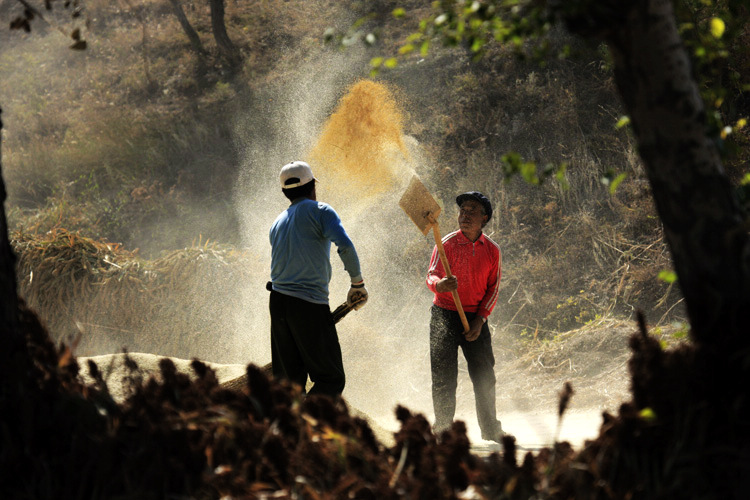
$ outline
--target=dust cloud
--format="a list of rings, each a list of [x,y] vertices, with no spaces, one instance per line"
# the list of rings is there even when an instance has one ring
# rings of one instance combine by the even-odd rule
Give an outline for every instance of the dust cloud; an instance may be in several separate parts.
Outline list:
[[[398,402],[431,415],[429,380],[429,351],[427,329],[431,295],[424,285],[423,276],[433,243],[423,235],[399,207],[398,202],[411,177],[423,162],[423,154],[415,140],[404,136],[404,110],[396,96],[398,91],[375,81],[359,79],[354,71],[343,77],[325,71],[320,77],[292,81],[277,109],[269,110],[264,128],[268,133],[263,139],[242,134],[252,129],[247,121],[238,130],[238,140],[246,140],[243,170],[235,197],[241,225],[243,246],[251,248],[260,261],[253,281],[239,290],[245,305],[237,319],[237,332],[249,345],[249,362],[263,364],[270,361],[270,320],[267,307],[268,295],[264,287],[270,273],[270,248],[268,230],[275,217],[289,205],[278,185],[278,172],[284,164],[297,159],[309,161],[319,182],[317,199],[331,204],[340,216],[357,249],[370,299],[365,307],[348,315],[337,325],[348,381],[343,395],[351,405],[373,417],[391,418]],[[337,255],[332,251],[333,278],[330,284],[330,304],[332,309],[345,301],[349,280]],[[418,248],[418,262],[403,255],[408,246]],[[326,62],[326,68],[341,67]]]
[[[243,245],[257,255],[257,265],[250,280],[237,290],[243,305],[236,319],[237,340],[247,361],[262,365],[270,361],[270,322],[265,284],[270,274],[270,246],[267,232],[277,215],[288,206],[277,179],[280,168],[292,160],[308,160],[318,180],[317,198],[334,206],[359,253],[363,275],[370,297],[367,306],[348,315],[337,325],[347,378],[344,396],[349,404],[383,428],[397,430],[394,409],[399,403],[432,419],[428,324],[432,297],[423,280],[434,243],[430,234],[424,236],[397,204],[412,176],[417,173],[429,188],[432,174],[439,175],[440,166],[422,150],[417,141],[404,133],[408,121],[401,90],[376,81],[360,79],[357,71],[338,55],[298,72],[308,77],[291,79],[280,94],[267,97],[268,107],[262,115],[248,116],[237,122],[237,141],[244,152],[244,161],[235,196]],[[548,413],[522,411],[516,400],[525,398],[498,377],[498,414],[508,432],[522,434],[524,443],[550,443],[556,424],[554,391]],[[466,422],[471,442],[480,442],[471,384],[461,355],[456,418]],[[332,251],[333,276],[330,285],[330,303],[332,310],[345,300],[350,282],[337,255]],[[594,433],[598,412],[581,414],[576,418],[586,425],[563,429],[565,437],[580,443],[584,432]],[[444,210],[440,222],[443,235],[455,229],[457,222]]]

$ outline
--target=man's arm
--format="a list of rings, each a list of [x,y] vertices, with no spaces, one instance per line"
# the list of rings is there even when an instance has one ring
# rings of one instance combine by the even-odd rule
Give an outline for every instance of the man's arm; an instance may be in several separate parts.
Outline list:
[[[351,279],[352,283],[361,282],[362,278],[359,259],[354,244],[346,232],[337,213],[329,205],[323,205],[322,210],[322,234],[337,246],[337,252],[343,264]]]
[[[426,286],[434,293],[442,293],[449,290],[438,289],[438,283],[440,283],[444,280],[446,275],[438,254],[437,246],[434,246],[426,279]]]
[[[353,243],[346,232],[337,213],[329,205],[321,206],[323,214],[323,234],[333,242],[337,247],[337,252],[344,265],[345,269],[350,276],[351,282],[351,286],[347,296],[347,303],[356,310],[364,306],[368,299],[368,293],[365,287],[361,272],[359,260],[356,250]]]
[[[478,315],[487,318],[491,313],[497,302],[502,270],[502,259],[500,250],[497,247],[497,256],[492,259],[489,268],[486,291],[480,303],[478,311]]]
[[[487,284],[487,288],[478,308],[477,314],[470,323],[469,331],[465,334],[465,338],[469,341],[474,341],[479,337],[483,325],[494,308],[498,297],[501,272],[501,255],[498,247],[497,252],[497,257],[492,259],[489,264]]]
[[[458,282],[456,276],[447,277],[438,254],[437,246],[434,246],[426,281],[428,288],[434,293],[449,293],[458,289]]]

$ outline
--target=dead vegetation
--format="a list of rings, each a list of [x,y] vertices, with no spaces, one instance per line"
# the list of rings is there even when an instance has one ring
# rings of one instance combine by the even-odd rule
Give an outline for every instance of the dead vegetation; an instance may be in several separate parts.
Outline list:
[[[501,382],[498,398],[502,407],[530,411],[554,407],[556,392],[568,382],[577,391],[572,404],[577,409],[613,410],[630,397],[630,383],[628,375],[628,362],[632,354],[629,347],[629,339],[638,329],[633,322],[608,318],[592,321],[581,327],[558,333],[552,338],[537,337],[513,339],[506,335],[496,340],[498,347],[498,378]],[[664,348],[673,349],[688,342],[684,325],[677,324],[651,328],[648,334]]]
[[[91,362],[87,368],[97,382],[86,387],[77,380],[78,364],[67,348],[56,349],[34,315],[24,308],[21,316],[34,366],[35,389],[3,418],[4,445],[0,454],[0,466],[5,472],[2,488],[8,498],[301,498],[503,498],[507,499],[630,498],[740,498],[744,488],[741,479],[750,469],[749,426],[742,416],[748,401],[736,400],[711,377],[715,366],[688,344],[666,352],[644,326],[630,338],[633,400],[622,405],[617,414],[605,413],[599,436],[575,452],[568,443],[558,443],[517,461],[514,437],[503,438],[503,453],[481,458],[472,454],[463,422],[439,436],[434,436],[426,418],[403,407],[395,409],[400,425],[391,447],[380,443],[365,420],[351,414],[344,400],[302,396],[298,388],[271,380],[253,364],[247,367],[247,385],[235,391],[221,387],[213,371],[198,360],[192,362],[193,377],[178,372],[170,359],[160,361],[160,378],[140,379],[136,363],[131,361],[132,395],[120,405],[111,398],[99,368]],[[559,414],[563,415],[572,392],[568,391],[560,401]]]
[[[155,260],[145,260],[118,244],[89,238],[61,229],[43,234],[17,234],[12,246],[18,256],[17,273],[20,294],[54,334],[56,339],[74,345],[78,355],[87,355],[120,352],[124,347],[189,359],[200,354],[203,343],[210,342],[219,360],[224,354],[220,340],[229,337],[234,333],[225,317],[231,317],[240,306],[239,302],[224,299],[227,290],[235,290],[258,268],[257,258],[249,253],[208,242],[197,241],[194,246],[170,252]]]

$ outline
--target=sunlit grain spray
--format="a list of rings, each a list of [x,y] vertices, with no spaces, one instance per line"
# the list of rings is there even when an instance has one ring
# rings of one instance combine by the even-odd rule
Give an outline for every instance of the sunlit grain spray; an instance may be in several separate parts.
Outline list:
[[[320,182],[320,198],[331,203],[334,207],[361,208],[371,202],[373,198],[395,189],[403,176],[409,157],[403,138],[403,128],[404,116],[391,91],[383,84],[368,80],[361,80],[353,85],[339,102],[335,110],[326,122],[318,140],[310,152],[309,159]]]

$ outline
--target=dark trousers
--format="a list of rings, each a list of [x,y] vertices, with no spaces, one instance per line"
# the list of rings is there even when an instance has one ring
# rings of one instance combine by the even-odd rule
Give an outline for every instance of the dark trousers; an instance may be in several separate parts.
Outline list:
[[[335,396],[342,394],[345,384],[345,377],[340,346],[334,322],[328,305],[314,303],[273,291],[270,296],[272,367],[274,377],[287,379],[300,385],[305,390],[308,374],[313,385],[308,393]]]
[[[467,362],[469,375],[473,385],[477,416],[483,439],[493,439],[498,437],[501,427],[497,419],[495,387],[496,379],[494,371],[495,362],[489,329],[485,322],[478,338],[471,343],[464,338],[462,322],[457,312],[444,309],[433,305],[431,310],[430,333],[430,346],[433,404],[435,416],[435,431],[440,432],[450,427],[455,416],[458,367],[458,348],[460,347]],[[469,321],[475,317],[475,313],[465,313]]]

